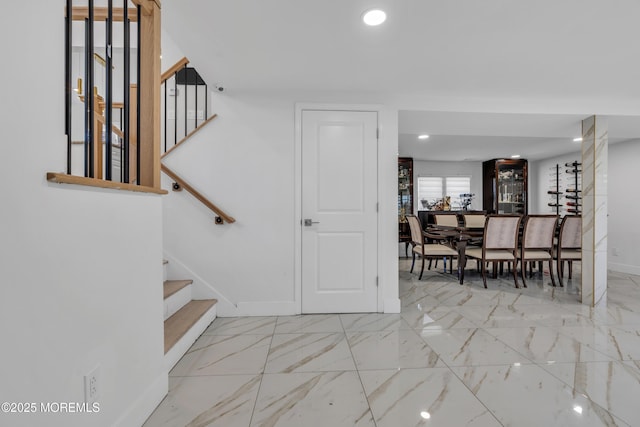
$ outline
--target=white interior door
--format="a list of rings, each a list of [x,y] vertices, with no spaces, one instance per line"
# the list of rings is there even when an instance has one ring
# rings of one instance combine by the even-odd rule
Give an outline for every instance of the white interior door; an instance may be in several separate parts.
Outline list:
[[[302,110],[302,246],[302,293],[302,313],[376,312],[377,306],[377,112]]]

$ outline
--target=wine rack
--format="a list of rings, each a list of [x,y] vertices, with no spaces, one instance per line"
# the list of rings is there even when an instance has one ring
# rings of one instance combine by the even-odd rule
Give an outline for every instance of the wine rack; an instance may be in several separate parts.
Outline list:
[[[572,215],[581,215],[582,211],[581,181],[582,163],[576,161],[569,163],[565,163],[565,172],[567,176],[567,187],[565,191],[566,193],[565,197],[566,201],[565,203],[567,207],[566,210],[567,214]]]
[[[548,204],[549,208],[550,206],[555,213],[555,214],[559,216],[563,207],[561,203],[562,191],[560,191],[560,165],[556,163],[556,165],[550,168],[550,184],[549,189],[547,193],[550,197]]]

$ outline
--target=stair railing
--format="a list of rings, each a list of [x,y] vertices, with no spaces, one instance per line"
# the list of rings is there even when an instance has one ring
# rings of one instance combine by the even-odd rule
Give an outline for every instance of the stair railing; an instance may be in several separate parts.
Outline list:
[[[131,54],[135,55],[135,69],[140,71],[140,38],[138,33],[136,46],[131,45],[131,25],[139,32],[140,6],[129,8],[125,0],[121,2],[126,7],[115,7],[113,0],[109,0],[106,7],[96,7],[93,0],[87,0],[86,6],[78,6],[67,0],[67,9],[65,31],[66,46],[65,53],[65,76],[67,89],[65,103],[66,117],[65,124],[67,139],[67,174],[126,183],[139,183],[138,175],[140,159],[138,137],[140,106],[135,100],[140,99],[138,76],[132,73]],[[106,31],[104,46],[99,46],[93,41],[97,30],[94,24],[102,24]],[[72,46],[74,23],[76,28],[84,32],[84,43],[80,46]],[[117,53],[113,46],[114,32],[120,32],[124,46]],[[115,73],[121,74],[123,87],[114,87]],[[114,59],[119,54],[124,65],[115,70]],[[73,148],[82,140],[82,152]],[[73,75],[72,70],[80,69],[80,75]],[[83,161],[73,158],[80,155]],[[102,54],[96,53],[97,48]]]
[[[194,68],[189,66],[188,58],[183,58],[162,74],[161,78],[162,120],[162,160],[185,142],[208,123],[216,118],[215,114],[209,116],[209,105],[208,86]],[[174,181],[171,188],[175,191],[186,190],[204,205],[216,214],[215,220],[216,224],[232,223],[236,220],[213,203],[175,172],[161,162],[161,170]]]
[[[209,119],[209,106],[208,85],[193,67],[189,67],[189,62],[188,58],[183,58],[161,75],[161,95],[163,102],[162,109],[163,119],[162,152],[166,153],[190,136],[197,129]]]

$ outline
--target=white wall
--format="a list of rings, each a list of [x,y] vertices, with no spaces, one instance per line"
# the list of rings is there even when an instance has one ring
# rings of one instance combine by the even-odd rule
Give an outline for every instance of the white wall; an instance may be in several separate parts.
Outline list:
[[[162,54],[161,59],[161,67],[163,72],[167,70],[185,56],[181,50],[175,43],[171,35],[166,32],[163,27],[161,31],[161,50]],[[192,66],[195,64],[191,64]]]
[[[474,210],[482,210],[482,162],[442,162],[414,160],[413,165],[414,187],[414,214],[419,210],[424,210],[418,199],[418,189],[417,185],[419,177],[439,176],[444,177],[449,176],[453,177],[458,176],[471,176],[471,193],[476,194],[469,209]]]
[[[640,181],[640,170],[637,165],[640,158],[640,139],[626,142],[610,145],[608,156],[609,163],[608,172],[608,239],[608,265],[611,270],[640,275],[640,253],[637,248],[637,243],[640,239],[640,230],[637,226],[637,216],[640,211],[640,199],[637,193],[637,186]]]
[[[0,213],[0,267],[2,286],[0,292],[0,333],[2,337],[2,362],[0,366],[0,402],[84,402],[83,376],[97,365],[101,366],[100,412],[92,414],[0,414],[0,425],[23,426],[138,426],[167,391],[167,378],[163,366],[161,197],[156,196],[52,184],[45,181],[45,172],[65,170],[63,28],[64,0],[37,2],[38,13],[33,13],[33,3],[17,2],[0,19],[0,38],[13,41],[4,45],[4,53],[12,64],[3,68],[5,87],[0,109],[4,139],[2,146],[3,164],[0,175],[4,184]]]
[[[294,168],[293,159],[293,103],[228,97],[220,97],[215,112],[219,117],[164,160],[167,165],[235,219],[236,223],[228,225],[214,225],[214,214],[186,192],[170,193],[164,201],[164,217],[165,253],[180,261],[234,304],[245,302],[284,302],[294,300],[293,241],[294,194],[293,189]],[[226,305],[221,301],[218,314],[224,315]]]
[[[183,272],[190,272],[204,289],[215,289],[211,296],[222,297],[218,315],[294,314],[299,311],[299,284],[296,280],[295,227],[295,101],[317,100],[296,94],[260,96],[229,91],[218,95],[213,101],[218,118],[165,160],[166,164],[238,221],[232,225],[214,225],[214,214],[185,192],[169,194],[164,203],[165,251],[168,257],[183,265]],[[398,238],[394,198],[384,194],[396,192],[397,111],[381,113],[381,138],[380,201],[390,201],[382,206],[380,217],[385,226],[381,228],[380,245],[383,252]],[[388,305],[383,310],[389,311],[393,300],[397,301],[397,257],[384,255],[380,259],[379,271],[384,292],[380,299]]]
[[[640,158],[640,139],[609,145],[608,166],[608,268],[612,270],[634,274],[640,274],[640,256],[635,245],[640,237],[640,232],[635,225],[637,213],[640,209],[640,199],[635,195],[634,186],[640,179],[640,174],[637,163]],[[551,208],[547,206],[549,197],[547,193],[549,168],[558,163],[562,165],[575,160],[581,161],[581,153],[577,150],[575,153],[536,162],[530,166],[530,180],[536,180],[537,190],[533,195],[531,208],[536,205],[536,213],[551,213]]]

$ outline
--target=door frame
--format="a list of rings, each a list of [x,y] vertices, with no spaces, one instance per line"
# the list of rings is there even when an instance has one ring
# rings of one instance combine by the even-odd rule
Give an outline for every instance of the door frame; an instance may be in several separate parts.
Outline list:
[[[377,220],[377,274],[378,278],[377,301],[377,312],[400,313],[400,302],[398,292],[398,277],[397,238],[398,228],[395,195],[397,184],[397,149],[398,145],[397,110],[391,110],[375,104],[336,104],[314,103],[295,103],[294,184],[294,298],[297,314],[302,313],[302,173],[302,113],[307,110],[324,111],[377,112],[379,133],[377,148],[377,197],[379,205]]]

